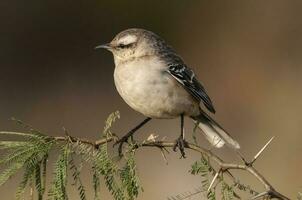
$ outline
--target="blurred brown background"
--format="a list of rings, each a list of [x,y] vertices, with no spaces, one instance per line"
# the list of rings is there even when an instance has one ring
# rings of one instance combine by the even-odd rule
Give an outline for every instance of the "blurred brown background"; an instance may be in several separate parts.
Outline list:
[[[94,51],[93,46],[110,41],[115,34],[124,29],[132,27],[140,27],[154,31],[166,39],[195,71],[204,84],[215,105],[217,112],[215,117],[241,144],[243,154],[250,159],[271,136],[277,137],[257,162],[256,166],[278,190],[293,198],[302,190],[301,157],[302,147],[302,94],[301,90],[302,82],[302,1],[296,0],[210,1],[131,1],[75,1],[59,0],[29,1],[11,0],[0,2],[1,35],[0,40],[0,130],[15,130],[16,126],[7,120],[12,116],[30,123],[35,127],[53,135],[63,134],[62,126],[66,127],[72,135],[96,139],[100,134],[105,119],[111,111],[120,110],[122,117],[115,125],[115,131],[121,136],[144,117],[130,109],[119,96],[115,89],[112,76],[114,68],[112,55],[104,51]],[[191,163],[199,158],[198,154],[188,152],[188,159],[179,160],[179,153],[171,153],[167,156],[170,164],[166,165],[157,149],[143,149],[137,154],[140,177],[145,190],[138,199],[164,199],[168,196],[191,190],[200,185],[200,179],[187,174]],[[154,120],[138,133],[138,139],[144,139],[151,133],[167,136],[170,141],[179,135],[179,120]],[[13,200],[18,178],[14,178],[4,186],[0,187],[1,199]],[[231,150],[223,149],[215,151],[227,161],[239,161]],[[243,175],[240,181],[261,188],[253,178]],[[190,138],[192,123],[187,120],[187,137]],[[206,144],[203,137],[198,137],[202,144]],[[72,199],[78,199],[77,194],[71,194]],[[112,199],[105,191],[105,199]],[[90,180],[85,175],[84,179],[90,184]],[[84,170],[89,175],[90,171]]]

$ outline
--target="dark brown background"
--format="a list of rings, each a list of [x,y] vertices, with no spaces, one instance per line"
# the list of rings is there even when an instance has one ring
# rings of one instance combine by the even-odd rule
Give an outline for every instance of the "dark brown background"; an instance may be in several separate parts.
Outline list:
[[[55,135],[63,134],[62,126],[66,127],[72,135],[96,139],[100,134],[105,119],[111,111],[120,110],[122,117],[115,125],[115,130],[120,136],[144,117],[129,108],[118,95],[115,89],[112,76],[114,68],[112,57],[108,52],[92,50],[94,46],[108,41],[121,30],[132,27],[140,27],[154,31],[166,39],[183,57],[203,82],[216,107],[217,113],[215,117],[241,144],[243,153],[250,159],[271,136],[277,137],[255,165],[276,188],[293,198],[302,190],[301,158],[302,96],[302,58],[301,54],[302,36],[302,2],[298,0],[209,1],[140,1],[72,1],[63,0],[29,1],[12,0],[0,2],[0,45],[0,130],[16,130],[15,126],[7,120],[12,116],[21,119],[50,134]],[[140,150],[137,156],[140,175],[145,191],[139,198],[144,200],[163,199],[168,196],[193,189],[200,184],[200,179],[187,174],[190,164],[200,156],[188,152],[188,159],[178,160],[179,154],[172,153],[168,156],[169,164],[165,165],[158,150]],[[173,140],[179,133],[178,120],[155,120],[140,131],[138,138],[144,139],[152,132]],[[13,199],[18,178],[15,178],[0,189],[2,199],[8,200]],[[225,149],[216,151],[228,161],[239,161],[230,150]],[[258,185],[254,179],[243,175],[242,182]],[[191,122],[187,121],[187,137],[191,138]],[[84,172],[89,175],[89,171]]]

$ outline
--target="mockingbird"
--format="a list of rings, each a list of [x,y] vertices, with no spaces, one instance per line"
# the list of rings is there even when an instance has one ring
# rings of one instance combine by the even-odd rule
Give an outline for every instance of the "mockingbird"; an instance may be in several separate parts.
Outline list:
[[[216,122],[204,111],[200,107],[200,101],[211,113],[216,113],[210,98],[192,70],[187,66],[179,55],[161,38],[153,32],[142,29],[132,28],[123,31],[116,35],[111,42],[103,45],[97,46],[96,49],[103,48],[113,52],[115,66],[114,75],[115,85],[120,95],[130,107],[146,116],[147,118],[118,141],[119,145],[119,153],[121,156],[123,143],[127,141],[130,136],[136,131],[153,118],[160,119],[169,119],[179,117],[181,118],[181,134],[175,143],[174,152],[178,147],[183,158],[185,157],[184,148],[186,144],[184,137],[184,116],[188,116],[198,123],[198,126],[212,145],[219,148],[226,144],[232,148],[239,149],[240,145]]]

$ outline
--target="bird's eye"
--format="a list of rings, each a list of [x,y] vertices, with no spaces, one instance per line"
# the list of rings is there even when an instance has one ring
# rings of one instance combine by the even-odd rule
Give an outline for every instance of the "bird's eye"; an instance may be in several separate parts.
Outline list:
[[[124,44],[119,44],[118,47],[121,48],[125,48],[127,46]]]
[[[129,48],[132,44],[133,43],[128,44],[124,44],[122,43],[118,45],[118,48],[122,49]]]

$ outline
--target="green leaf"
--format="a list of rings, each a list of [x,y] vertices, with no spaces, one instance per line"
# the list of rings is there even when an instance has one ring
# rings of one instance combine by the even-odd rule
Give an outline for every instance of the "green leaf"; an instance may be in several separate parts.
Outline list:
[[[68,198],[66,189],[67,183],[67,172],[68,160],[70,152],[69,145],[67,144],[62,148],[57,161],[56,161],[54,169],[54,177],[51,188],[48,194],[51,198],[52,196],[54,200],[67,200]]]
[[[26,187],[28,183],[34,174],[34,172],[35,168],[30,165],[26,165],[24,169],[24,172],[22,180],[19,185],[16,193],[16,199],[18,200],[22,197]]]
[[[140,190],[142,190],[139,183],[139,179],[137,175],[136,168],[135,160],[134,155],[134,151],[131,151],[127,160],[126,163],[125,167],[121,170],[120,174],[123,185],[123,186],[126,190],[127,191],[128,199],[131,200],[135,199],[138,195]]]
[[[23,167],[23,163],[13,163],[10,167],[4,170],[0,175],[0,186],[2,185],[10,178],[21,168]]]
[[[95,199],[99,199],[99,178],[101,175],[104,179],[105,185],[114,198],[116,200],[124,200],[125,196],[122,185],[119,182],[119,178],[118,167],[113,161],[111,157],[108,152],[108,148],[107,143],[100,146],[98,150],[97,150],[90,146],[82,143],[73,144],[73,148],[74,148],[76,153],[82,156],[85,161],[90,162],[93,166],[94,175],[93,176],[93,182],[95,193]],[[103,133],[104,136],[107,137],[112,135],[110,129],[113,123],[120,116],[118,111],[111,114],[106,121]]]
[[[213,169],[210,165],[208,159],[202,156],[200,161],[195,161],[191,167],[191,171],[190,169],[191,174],[196,175],[200,175],[201,179],[201,186],[203,190],[203,191],[207,191],[209,187],[210,183],[209,179],[211,178],[211,173],[213,170]],[[207,195],[209,199],[215,199],[215,192],[210,190]]]
[[[7,149],[11,149],[18,148],[27,144],[29,142],[23,141],[0,141],[0,149],[2,150]]]
[[[69,160],[70,170],[73,171],[72,175],[74,180],[74,184],[71,185],[78,186],[77,189],[81,200],[86,200],[85,189],[82,183],[80,176],[80,171],[76,165],[75,166],[74,160],[72,156],[70,156],[70,162]]]
[[[94,198],[95,200],[99,200],[100,192],[100,172],[99,174],[96,168],[95,163],[92,165],[93,176],[92,178],[94,193]]]
[[[110,127],[111,128],[113,123],[118,119],[120,118],[120,114],[119,111],[114,111],[116,112],[111,113],[108,117],[105,123],[105,128],[104,126],[103,134],[105,137],[112,136],[112,132],[110,131]]]
[[[226,182],[223,181],[221,185],[221,188],[222,200],[233,200],[234,198],[234,194],[233,187],[229,186]]]

